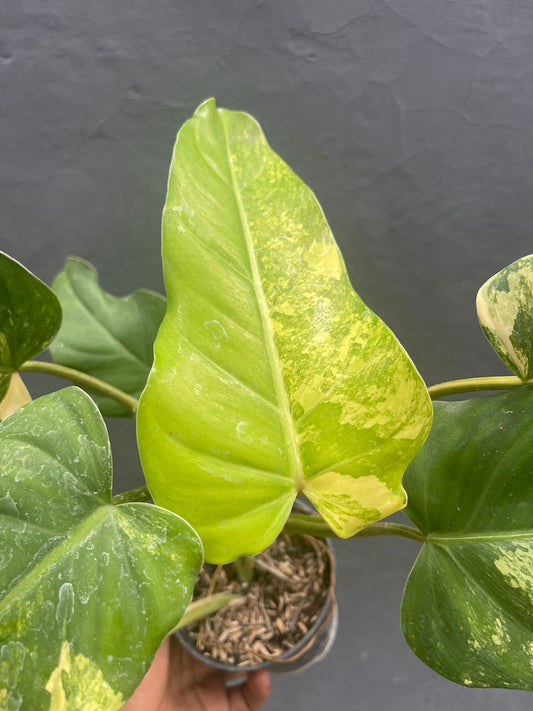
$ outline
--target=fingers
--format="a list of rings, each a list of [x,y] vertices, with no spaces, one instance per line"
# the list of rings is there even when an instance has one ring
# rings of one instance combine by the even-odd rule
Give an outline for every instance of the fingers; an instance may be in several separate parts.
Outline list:
[[[166,686],[168,671],[168,665],[170,653],[170,647],[167,639],[162,644],[157,652],[150,668],[138,687],[127,703],[123,706],[121,711],[144,711],[147,709],[155,709],[159,707],[164,697]]]
[[[232,688],[228,690],[229,706],[230,711],[256,711],[265,703],[269,696],[271,691],[271,682],[269,674],[266,670],[260,670],[249,674],[247,681],[241,686]]]

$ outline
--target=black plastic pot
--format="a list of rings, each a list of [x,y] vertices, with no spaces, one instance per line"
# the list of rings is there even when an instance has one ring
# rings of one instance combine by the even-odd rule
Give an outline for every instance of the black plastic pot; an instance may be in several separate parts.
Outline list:
[[[335,561],[332,546],[326,542],[330,555],[330,582],[328,594],[323,607],[316,621],[303,638],[293,647],[275,659],[253,665],[237,667],[231,664],[216,661],[205,655],[197,649],[192,638],[186,628],[181,630],[176,633],[182,645],[194,656],[211,667],[227,671],[247,672],[262,669],[277,673],[288,673],[300,671],[316,663],[325,657],[333,645],[336,636],[338,625],[338,610],[335,595]]]

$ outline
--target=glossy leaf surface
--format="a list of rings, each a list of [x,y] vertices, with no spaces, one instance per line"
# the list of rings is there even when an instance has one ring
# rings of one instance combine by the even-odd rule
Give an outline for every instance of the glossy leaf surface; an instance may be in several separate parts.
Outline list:
[[[0,251],[0,401],[4,396],[8,389],[12,373],[17,371],[23,363],[46,349],[57,332],[61,323],[61,308],[57,299],[51,289],[19,263]]]
[[[305,493],[339,536],[348,537],[368,524],[403,507],[405,498],[401,483],[402,472],[425,439],[432,411],[424,384],[393,334],[361,301],[351,287],[345,267],[318,202],[312,192],[269,147],[257,123],[246,114],[217,109],[213,101],[207,101],[180,131],[174,154],[163,221],[163,256],[168,308],[156,341],[154,367],[141,400],[138,429],[141,457],[153,500],[187,517],[204,539],[207,560],[224,563],[241,555],[252,555],[267,547],[282,529],[297,493]]]
[[[476,304],[480,324],[491,345],[502,360],[521,379],[528,380],[533,378],[533,254],[517,260],[503,269],[485,283],[478,292]]]
[[[62,327],[50,348],[54,360],[58,363],[87,373],[137,398],[144,387],[153,361],[153,345],[157,331],[163,317],[166,305],[163,297],[153,292],[141,290],[122,298],[114,297],[101,289],[95,269],[87,262],[78,258],[68,258],[64,269],[54,280],[53,287],[61,303],[64,313]],[[107,397],[90,392],[104,415],[128,416],[132,413],[121,404]]]
[[[406,514],[428,536],[407,582],[402,609],[402,623],[405,636],[415,653],[435,671],[460,684],[477,687],[508,687],[533,690],[533,450],[533,388],[526,386],[501,395],[451,403],[436,403],[433,428],[422,450],[408,469],[404,481],[409,498]]]
[[[202,560],[201,544],[189,525],[172,513],[146,503],[111,505],[111,461],[107,432],[95,404],[78,388],[69,388],[31,402],[0,424],[0,663],[0,708],[6,711],[38,711],[52,709],[85,709],[109,711],[120,708],[139,683],[165,634],[174,627],[190,601],[193,583]]]

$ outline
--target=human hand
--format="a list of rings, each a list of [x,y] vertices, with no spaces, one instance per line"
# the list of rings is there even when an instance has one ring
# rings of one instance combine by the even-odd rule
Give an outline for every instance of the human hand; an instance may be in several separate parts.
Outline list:
[[[271,684],[268,673],[264,670],[250,673],[245,683],[239,686],[227,688],[225,683],[241,674],[221,671],[210,667],[195,658],[182,647],[174,635],[164,641],[157,653],[153,663],[140,685],[121,711],[255,711],[262,706],[270,694]]]

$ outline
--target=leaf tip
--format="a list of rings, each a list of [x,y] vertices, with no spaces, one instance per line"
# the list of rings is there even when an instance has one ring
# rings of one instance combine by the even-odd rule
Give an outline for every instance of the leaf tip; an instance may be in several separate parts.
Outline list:
[[[214,113],[218,110],[216,103],[216,99],[214,97],[210,97],[202,102],[198,107],[194,113],[194,117],[198,116],[202,117]]]

